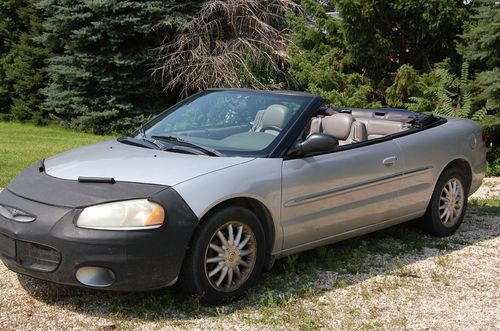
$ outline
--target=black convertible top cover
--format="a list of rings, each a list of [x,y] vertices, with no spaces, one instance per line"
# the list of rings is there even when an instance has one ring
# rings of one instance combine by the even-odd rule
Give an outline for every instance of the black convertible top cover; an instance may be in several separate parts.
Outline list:
[[[168,188],[168,186],[148,184],[125,182],[104,183],[98,181],[94,182],[88,181],[82,182],[57,178],[47,175],[44,170],[43,163],[39,162],[19,174],[5,189],[18,196],[34,201],[56,206],[75,208],[116,201],[134,199],[147,198],[163,190]]]

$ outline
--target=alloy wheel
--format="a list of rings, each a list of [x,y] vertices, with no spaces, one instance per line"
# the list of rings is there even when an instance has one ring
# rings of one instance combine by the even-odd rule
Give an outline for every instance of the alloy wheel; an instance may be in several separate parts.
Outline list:
[[[244,284],[252,272],[254,268],[256,260],[256,250],[257,248],[255,235],[248,225],[238,222],[228,222],[220,227],[213,235],[206,250],[204,263],[206,276],[213,288],[219,291],[228,292],[234,291]]]
[[[464,189],[461,181],[456,178],[450,178],[443,187],[440,197],[439,204],[439,216],[441,221],[444,226],[450,227],[454,225],[460,217],[464,204],[465,197],[464,193]]]

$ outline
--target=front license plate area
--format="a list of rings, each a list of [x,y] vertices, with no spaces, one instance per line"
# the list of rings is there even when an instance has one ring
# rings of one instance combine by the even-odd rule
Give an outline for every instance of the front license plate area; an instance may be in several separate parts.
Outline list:
[[[15,242],[15,240],[1,233],[0,234],[0,255],[14,259],[15,259],[16,255]]]

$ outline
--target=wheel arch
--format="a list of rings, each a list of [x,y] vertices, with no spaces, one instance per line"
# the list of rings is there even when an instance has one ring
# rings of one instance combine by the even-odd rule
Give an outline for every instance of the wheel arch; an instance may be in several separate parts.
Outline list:
[[[459,168],[465,173],[467,181],[466,186],[467,191],[468,193],[472,182],[472,169],[470,163],[466,158],[462,157],[458,157],[448,163],[441,171],[436,181],[435,186],[437,182],[444,172],[449,169],[454,168]]]
[[[253,212],[261,223],[263,228],[267,245],[266,250],[266,263],[271,261],[272,253],[276,237],[276,233],[275,224],[271,212],[264,203],[252,197],[239,196],[241,197],[231,197],[219,202],[212,206],[201,215],[199,223],[199,226],[205,222],[213,213],[221,209],[231,206],[239,206],[248,209]],[[196,231],[192,235],[191,241],[195,235]]]
[[[470,163],[466,158],[460,157],[456,157],[443,166],[439,174],[436,179],[431,197],[427,206],[426,212],[422,218],[428,231],[435,236],[442,237],[451,235],[456,231],[462,222],[467,205],[467,197],[469,189],[472,183],[472,171]],[[458,221],[449,228],[441,225],[442,220],[437,221],[436,219],[442,217],[437,210],[439,203],[439,198],[441,195],[441,189],[437,192],[436,190],[444,174],[451,169],[459,169],[464,173],[466,182],[464,183],[465,187],[464,188],[465,192],[464,197],[464,205],[461,211],[461,216],[458,216]],[[442,185],[446,184],[444,181]]]

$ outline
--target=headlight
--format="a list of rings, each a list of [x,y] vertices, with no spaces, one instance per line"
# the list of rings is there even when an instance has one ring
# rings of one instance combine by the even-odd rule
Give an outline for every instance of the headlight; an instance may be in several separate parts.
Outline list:
[[[85,208],[79,216],[76,222],[77,226],[85,228],[125,230],[128,229],[138,229],[146,227],[157,227],[163,224],[165,216],[164,209],[157,203],[151,202],[146,199],[139,199],[137,200],[132,200],[109,203]]]

